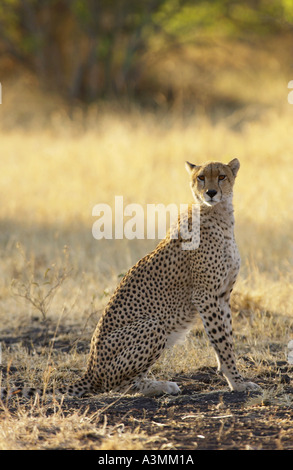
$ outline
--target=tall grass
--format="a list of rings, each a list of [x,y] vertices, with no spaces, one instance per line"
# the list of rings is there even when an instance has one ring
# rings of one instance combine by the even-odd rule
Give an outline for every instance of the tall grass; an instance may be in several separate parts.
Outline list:
[[[273,302],[277,310],[285,310],[284,299],[280,302],[270,284],[279,285],[282,296],[286,290],[288,306],[292,298],[290,284],[292,277],[292,228],[293,220],[292,207],[293,197],[291,187],[293,172],[291,148],[292,138],[290,131],[292,110],[289,105],[279,112],[269,112],[256,121],[244,124],[241,132],[233,130],[225,121],[213,124],[207,119],[194,118],[183,124],[179,119],[169,123],[150,114],[146,116],[138,111],[129,115],[111,112],[99,116],[95,128],[80,132],[70,129],[66,133],[66,121],[60,132],[42,131],[14,132],[1,135],[2,170],[0,176],[2,241],[11,246],[13,240],[30,246],[31,250],[40,250],[44,256],[61,236],[65,245],[69,245],[73,237],[80,248],[77,258],[86,263],[87,269],[92,270],[94,260],[86,258],[86,247],[97,254],[104,243],[92,239],[91,230],[94,221],[92,210],[95,204],[102,202],[110,204],[114,209],[114,195],[123,195],[125,205],[133,201],[144,205],[148,203],[183,203],[191,200],[187,174],[184,168],[184,160],[200,163],[209,160],[219,160],[225,162],[234,157],[240,158],[241,168],[236,182],[234,200],[237,238],[243,261],[242,277],[253,279],[254,289],[266,279],[269,303]],[[114,240],[106,244],[116,254],[116,246],[123,244]],[[133,245],[151,246],[151,242],[134,242]],[[104,255],[103,264],[112,263]],[[50,232],[54,237],[47,241]]]

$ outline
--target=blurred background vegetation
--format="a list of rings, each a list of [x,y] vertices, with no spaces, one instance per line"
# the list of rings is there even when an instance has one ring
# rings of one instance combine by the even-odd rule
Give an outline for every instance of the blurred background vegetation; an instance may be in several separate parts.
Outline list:
[[[265,74],[270,74],[270,79],[275,73],[288,72],[288,82],[292,71],[293,0],[250,0],[243,2],[231,0],[28,0],[0,0],[0,78],[4,89],[6,82],[20,74],[33,77],[42,90],[53,92],[69,103],[89,104],[96,100],[117,100],[127,102],[136,102],[144,106],[186,109],[190,111],[197,107],[207,109],[221,104],[228,107],[241,105],[241,92],[232,89],[238,85],[232,81],[228,91],[219,93],[221,74],[227,72],[232,79],[231,70],[236,68],[248,81],[254,81],[261,64]],[[231,44],[237,45],[237,49],[231,49]]]

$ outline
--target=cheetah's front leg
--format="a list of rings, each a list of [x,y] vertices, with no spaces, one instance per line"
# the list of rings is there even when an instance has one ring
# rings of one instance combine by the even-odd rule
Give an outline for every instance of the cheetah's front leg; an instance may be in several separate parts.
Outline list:
[[[215,296],[204,294],[194,291],[193,296],[193,302],[202,319],[205,330],[215,351],[218,363],[219,369],[225,377],[231,390],[234,391],[255,390],[261,388],[252,382],[246,381],[237,370],[233,345],[231,323],[230,319],[231,317],[229,312],[223,310],[217,297]]]

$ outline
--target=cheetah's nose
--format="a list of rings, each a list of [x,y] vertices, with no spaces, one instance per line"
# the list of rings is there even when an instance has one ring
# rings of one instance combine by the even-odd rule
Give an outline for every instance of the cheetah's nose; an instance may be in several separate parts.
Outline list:
[[[207,195],[212,199],[217,193],[217,191],[213,189],[208,189],[206,192]]]

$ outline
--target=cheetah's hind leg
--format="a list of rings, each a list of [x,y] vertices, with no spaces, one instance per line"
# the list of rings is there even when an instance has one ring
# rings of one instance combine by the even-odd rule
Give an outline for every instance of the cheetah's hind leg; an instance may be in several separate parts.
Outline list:
[[[136,390],[146,396],[156,396],[164,394],[170,394],[175,395],[180,393],[180,389],[175,382],[165,381],[159,381],[146,378],[140,379],[142,380],[137,380],[134,386],[134,390]]]
[[[151,396],[165,394],[176,394],[180,392],[179,388],[176,383],[172,382],[152,380],[145,377],[150,368],[160,356],[165,348],[166,344],[166,336],[163,323],[158,320],[152,319],[141,319],[118,329],[103,337],[98,336],[92,344],[91,356],[95,358],[95,364],[92,365],[93,373],[101,382],[102,390],[107,391],[138,393]]]

